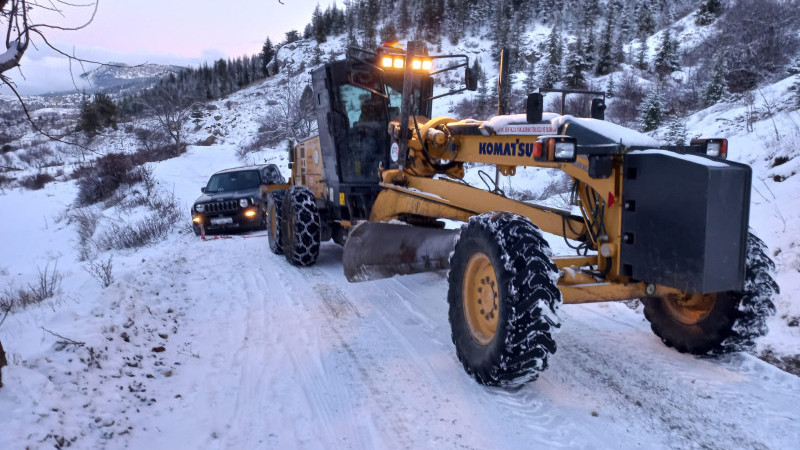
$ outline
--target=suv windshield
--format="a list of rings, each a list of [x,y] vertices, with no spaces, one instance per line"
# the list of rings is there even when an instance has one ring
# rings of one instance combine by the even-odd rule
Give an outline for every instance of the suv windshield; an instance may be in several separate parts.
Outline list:
[[[247,170],[245,171],[238,171],[221,173],[215,174],[210,178],[205,191],[207,193],[213,193],[227,191],[232,191],[256,188],[260,185],[260,179],[258,171],[254,170]]]

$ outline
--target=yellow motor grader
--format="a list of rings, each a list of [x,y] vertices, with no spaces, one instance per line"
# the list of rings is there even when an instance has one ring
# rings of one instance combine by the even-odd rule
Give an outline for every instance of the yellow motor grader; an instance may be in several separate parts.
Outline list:
[[[432,100],[446,94],[434,95],[434,78],[464,67],[464,89],[475,89],[475,79],[465,55],[429,56],[413,41],[406,52],[392,47],[373,52],[360,51],[311,72],[320,134],[300,143],[290,152],[291,179],[286,188],[271,192],[268,201],[270,249],[298,267],[315,264],[321,242],[330,239],[344,246],[343,266],[348,280],[356,281],[449,268],[449,319],[457,355],[467,372],[482,384],[514,387],[536,378],[557,348],[552,332],[560,326],[558,308],[564,304],[643,299],[645,317],[665,344],[692,354],[715,354],[751,348],[754,339],[766,333],[765,320],[775,311],[772,299],[778,292],[764,243],[748,232],[751,173],[749,166],[726,160],[726,139],[697,139],[686,147],[663,147],[647,135],[604,121],[605,97],[599,92],[561,90],[562,109],[566,94],[592,95],[590,119],[543,112],[543,91],[528,95],[525,114],[502,114],[485,121],[430,117]],[[507,198],[496,185],[481,190],[463,182],[465,163],[494,165],[501,174],[512,177],[519,166],[563,170],[572,180],[573,209],[563,210]],[[576,252],[572,255],[553,255],[542,232],[562,237]],[[465,222],[459,230],[445,229],[443,219]]]

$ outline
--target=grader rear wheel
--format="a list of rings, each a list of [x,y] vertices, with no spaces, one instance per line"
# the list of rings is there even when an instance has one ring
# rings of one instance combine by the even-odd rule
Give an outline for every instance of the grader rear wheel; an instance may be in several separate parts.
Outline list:
[[[561,295],[556,286],[557,269],[550,258],[551,252],[539,229],[525,218],[511,213],[489,213],[471,218],[468,225],[464,227],[450,262],[448,301],[452,337],[458,357],[467,372],[482,384],[506,387],[516,387],[533,380],[547,367],[548,357],[557,350],[552,334],[559,325],[556,312],[561,303]]]
[[[696,354],[718,354],[751,349],[754,345],[754,340],[767,333],[766,319],[775,313],[773,299],[780,291],[772,276],[774,264],[767,255],[765,243],[750,233],[747,242],[747,252],[744,290],[740,292],[731,291],[704,295],[670,295],[662,297],[652,297],[645,299],[644,313],[654,333],[667,345],[681,352]]]
[[[305,267],[315,264],[319,254],[321,239],[321,219],[315,201],[314,194],[305,186],[292,186],[288,192],[284,201],[283,210],[283,240],[284,254],[288,262],[299,267]]]

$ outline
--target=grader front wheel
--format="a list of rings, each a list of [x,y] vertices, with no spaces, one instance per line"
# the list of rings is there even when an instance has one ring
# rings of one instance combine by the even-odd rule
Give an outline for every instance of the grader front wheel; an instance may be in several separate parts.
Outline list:
[[[485,253],[479,252],[471,256],[465,268],[462,296],[464,313],[468,328],[473,338],[481,345],[487,345],[496,334],[498,321],[499,297],[495,269],[489,257]]]
[[[448,301],[452,337],[458,357],[467,372],[482,384],[507,387],[514,387],[535,379],[547,366],[548,357],[556,351],[556,345],[552,335],[559,324],[556,312],[561,303],[561,295],[556,286],[557,269],[550,258],[551,252],[539,229],[527,219],[511,213],[490,213],[471,218],[468,225],[464,227],[450,262]]]

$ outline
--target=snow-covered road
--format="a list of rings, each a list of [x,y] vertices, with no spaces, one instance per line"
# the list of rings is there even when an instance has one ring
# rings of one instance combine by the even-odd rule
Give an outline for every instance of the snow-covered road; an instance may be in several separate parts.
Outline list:
[[[621,304],[565,306],[557,353],[540,379],[514,392],[480,386],[464,373],[451,344],[445,297],[447,286],[443,274],[431,273],[349,285],[342,274],[340,247],[325,243],[318,265],[300,270],[268,252],[266,238],[203,241],[187,234],[125,261],[120,281],[104,291],[94,310],[98,335],[85,337],[86,346],[100,348],[97,367],[44,357],[32,368],[8,367],[4,379],[10,389],[0,390],[0,406],[15,398],[25,403],[15,385],[25,386],[30,396],[38,389],[30,371],[47,372],[54,382],[37,381],[48,388],[47,399],[36,399],[35,414],[12,417],[11,429],[26,430],[28,435],[2,433],[0,448],[48,442],[47,434],[72,438],[82,448],[321,448],[794,448],[800,439],[800,380],[744,353],[711,360],[684,355],[662,346],[640,314]],[[75,405],[76,410],[44,417],[37,409],[59,404]],[[66,375],[59,381],[60,370],[83,375]]]

